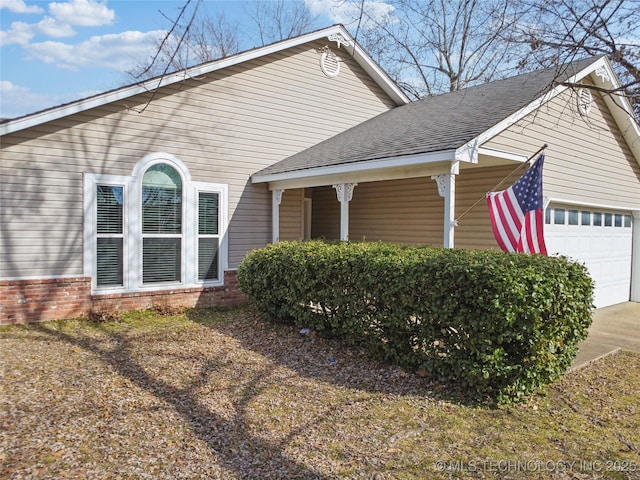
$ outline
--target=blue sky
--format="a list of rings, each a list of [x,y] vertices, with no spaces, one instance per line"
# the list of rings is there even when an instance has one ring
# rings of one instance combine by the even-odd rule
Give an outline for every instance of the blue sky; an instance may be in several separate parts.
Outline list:
[[[131,83],[125,72],[141,58],[147,58],[154,51],[155,39],[164,34],[171,24],[166,17],[175,18],[186,1],[181,0],[68,0],[46,1],[18,0],[0,0],[0,118],[12,118],[88,96]],[[246,14],[251,2],[236,0],[204,0],[199,8],[214,13],[223,11],[226,17],[243,21],[241,35],[243,49],[255,47]],[[355,4],[350,0],[303,0],[317,17],[315,28],[319,28],[336,23],[349,23],[348,16]]]

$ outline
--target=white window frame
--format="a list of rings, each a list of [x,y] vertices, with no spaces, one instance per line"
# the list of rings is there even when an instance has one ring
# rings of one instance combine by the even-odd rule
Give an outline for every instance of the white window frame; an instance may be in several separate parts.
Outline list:
[[[187,236],[186,215],[189,208],[187,188],[190,176],[186,167],[181,161],[170,155],[159,156],[153,155],[144,157],[134,168],[135,196],[135,202],[139,221],[137,225],[140,241],[136,243],[135,248],[138,253],[136,266],[140,280],[140,289],[156,289],[163,286],[174,287],[180,286],[188,282],[185,254],[186,250]],[[142,226],[142,196],[144,175],[150,168],[159,164],[170,165],[179,175],[182,183],[181,187],[182,191],[181,206],[182,211],[181,230],[180,234],[169,234],[143,233]],[[143,283],[143,243],[145,238],[180,238],[180,281],[174,281]]]
[[[228,185],[219,183],[197,182],[193,181],[185,164],[175,156],[162,152],[147,155],[136,164],[131,176],[84,173],[84,275],[91,277],[92,293],[99,294],[139,292],[224,285],[224,271],[228,269]],[[177,170],[183,181],[183,223],[181,249],[181,272],[182,283],[175,282],[156,284],[143,284],[142,278],[142,179],[147,169],[157,163],[166,163]],[[123,186],[124,247],[123,286],[98,287],[96,283],[97,261],[97,204],[96,193],[97,185]],[[198,195],[200,191],[219,193],[219,274],[217,280],[198,280],[197,250],[198,246]]]
[[[226,184],[218,184],[199,182],[192,182],[194,203],[193,208],[191,210],[195,216],[194,220],[195,228],[194,246],[190,249],[194,257],[189,259],[190,264],[194,267],[194,278],[198,284],[208,286],[223,283],[224,271],[228,268],[227,263],[227,227],[228,223],[227,214],[227,209],[228,187]],[[198,208],[199,194],[202,193],[219,193],[218,222],[218,236],[219,240],[218,263],[218,280],[198,280],[198,243],[200,236],[198,232]]]
[[[84,173],[84,252],[83,259],[85,276],[91,276],[92,291],[98,290],[97,279],[97,185],[124,187],[123,188],[123,286],[106,286],[100,287],[100,291],[109,292],[124,290],[128,288],[128,268],[127,260],[129,256],[128,249],[128,211],[127,206],[130,201],[130,177],[110,175]]]

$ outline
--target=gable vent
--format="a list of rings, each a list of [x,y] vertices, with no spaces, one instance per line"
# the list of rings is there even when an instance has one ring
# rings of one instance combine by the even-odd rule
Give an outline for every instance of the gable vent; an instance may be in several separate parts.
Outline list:
[[[331,50],[327,48],[323,52],[320,59],[320,66],[323,73],[328,77],[335,77],[339,75],[340,69],[340,61],[336,54]]]
[[[589,89],[584,88],[580,88],[577,92],[578,109],[581,114],[586,116],[590,111],[592,104],[593,98],[592,100],[592,95]]]

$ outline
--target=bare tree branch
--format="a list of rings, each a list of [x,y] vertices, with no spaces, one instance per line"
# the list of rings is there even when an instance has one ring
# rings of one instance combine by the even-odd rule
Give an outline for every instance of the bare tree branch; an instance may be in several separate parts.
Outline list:
[[[304,2],[281,0],[274,0],[270,1],[260,1],[251,3],[251,7],[247,10],[247,14],[252,21],[257,30],[259,45],[264,45],[300,35],[308,31],[317,20],[317,16],[313,16],[310,11],[306,6]]]
[[[607,55],[624,87],[605,90],[603,93],[623,95],[633,107],[637,122],[640,117],[640,33],[637,28],[640,23],[640,0],[559,0],[541,2],[529,0],[524,7],[528,12],[510,40],[512,44],[528,44],[530,48],[518,64],[522,68],[536,68],[540,66],[548,67],[565,63],[579,57],[603,55]],[[582,87],[602,91],[590,84]]]
[[[364,13],[370,23],[377,24],[378,35],[372,32],[365,36],[363,43],[381,65],[386,68],[397,82],[405,88],[410,85],[408,92],[413,96],[417,93],[421,96],[456,90],[472,84],[491,80],[504,73],[510,57],[517,55],[518,47],[509,49],[504,30],[512,27],[518,19],[513,0],[392,0],[395,9],[393,21],[384,23],[377,21],[373,12],[367,11],[366,4]],[[386,40],[389,49],[381,50],[374,47]]]

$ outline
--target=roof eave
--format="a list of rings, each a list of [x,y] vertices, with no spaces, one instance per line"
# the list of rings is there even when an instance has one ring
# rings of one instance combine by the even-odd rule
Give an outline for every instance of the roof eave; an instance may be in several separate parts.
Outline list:
[[[466,156],[471,163],[477,163],[479,150],[483,144],[522,119],[570,87],[561,83],[505,119],[464,144],[458,150],[461,154]],[[626,97],[617,94],[603,95],[603,97],[618,127],[621,131],[638,164],[640,165],[640,128],[634,119],[633,110]],[[603,56],[579,72],[567,79],[564,84],[575,83],[593,73],[600,79],[600,86],[610,89],[620,88],[620,83],[607,57]]]
[[[445,150],[441,151],[396,157],[390,157],[365,161],[353,162],[336,165],[294,170],[276,173],[256,173],[251,176],[252,183],[268,183],[271,190],[278,189],[306,188],[329,185],[337,183],[351,183],[389,180],[458,172],[458,161],[455,150]]]
[[[81,112],[186,80],[191,78],[198,77],[225,68],[332,35],[340,35],[347,40],[350,46],[349,50],[355,60],[376,82],[397,105],[408,103],[409,99],[378,65],[358,46],[345,28],[341,25],[335,25],[330,27],[262,47],[254,49],[231,56],[140,83],[100,94],[22,117],[0,124],[0,136],[18,131]]]
[[[610,111],[616,124],[620,130],[627,144],[638,164],[640,165],[640,126],[634,115],[632,106],[626,97],[623,95],[615,94],[603,94],[602,96]],[[601,64],[596,68],[593,71],[600,81],[602,87],[613,90],[620,88],[621,84],[608,58],[604,57]]]

